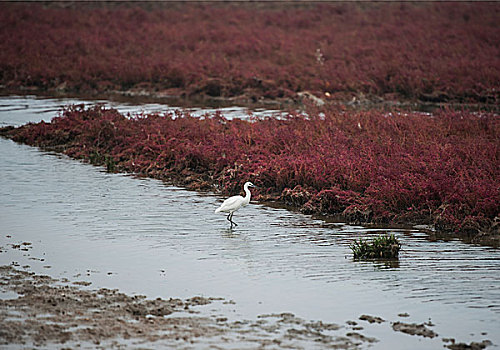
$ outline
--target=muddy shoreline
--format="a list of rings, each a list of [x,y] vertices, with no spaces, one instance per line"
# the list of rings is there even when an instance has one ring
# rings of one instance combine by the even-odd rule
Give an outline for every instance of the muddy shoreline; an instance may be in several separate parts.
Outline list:
[[[94,346],[98,348],[120,348],[137,345],[146,347],[169,346],[188,348],[204,345],[210,345],[237,348],[242,344],[260,348],[302,348],[304,343],[310,343],[319,348],[354,349],[365,342],[373,342],[377,340],[362,336],[358,333],[349,333],[345,336],[333,336],[328,333],[344,328],[335,324],[303,320],[290,313],[260,315],[257,320],[243,320],[231,321],[224,317],[200,315],[197,307],[217,302],[229,302],[219,298],[194,297],[184,300],[173,298],[166,299],[158,298],[152,300],[140,295],[129,296],[114,289],[101,288],[97,290],[84,289],[75,282],[57,280],[48,276],[19,270],[11,266],[0,266],[1,292],[6,293],[17,293],[18,298],[0,299],[0,343],[5,346],[13,345],[42,346],[54,344]]]
[[[176,298],[163,298],[149,299],[141,295],[128,295],[116,289],[101,288],[97,289],[84,288],[85,283],[55,278],[26,271],[12,265],[2,265],[0,269],[0,344],[11,350],[27,346],[42,347],[57,345],[67,347],[115,348],[120,349],[135,346],[150,348],[165,346],[187,349],[201,347],[210,347],[230,349],[245,347],[258,348],[317,349],[360,349],[379,340],[362,334],[364,322],[382,324],[388,321],[376,316],[362,314],[357,321],[347,320],[344,325],[305,320],[289,312],[264,314],[253,320],[231,320],[219,315],[207,315],[199,310],[201,306],[218,303],[233,303],[222,298],[197,296],[183,300]],[[432,330],[433,324],[429,322],[418,324],[399,321],[391,322],[392,330],[412,336],[433,338],[440,336]],[[447,348],[456,350],[467,349],[483,349],[493,344],[488,340],[468,344],[456,342],[453,338],[442,338],[443,345]],[[400,318],[409,317],[404,313],[400,313]]]
[[[140,103],[162,103],[180,107],[206,107],[219,108],[235,106],[253,109],[277,109],[284,110],[301,109],[308,105],[315,105],[319,106],[328,105],[355,111],[372,109],[381,110],[389,110],[398,109],[412,111],[430,112],[441,109],[451,109],[477,111],[500,112],[500,105],[495,103],[467,103],[442,101],[429,99],[424,100],[416,99],[386,98],[375,95],[366,95],[362,93],[352,93],[343,97],[323,96],[317,96],[307,91],[297,93],[294,97],[270,98],[263,96],[250,96],[245,94],[231,97],[216,97],[201,93],[188,95],[186,91],[176,89],[165,91],[158,91],[140,88],[125,90],[101,90],[76,91],[54,88],[48,89],[31,86],[8,87],[0,85],[0,95],[6,96],[11,95],[32,95],[51,98],[77,98],[93,100],[98,99],[107,99],[121,102]]]

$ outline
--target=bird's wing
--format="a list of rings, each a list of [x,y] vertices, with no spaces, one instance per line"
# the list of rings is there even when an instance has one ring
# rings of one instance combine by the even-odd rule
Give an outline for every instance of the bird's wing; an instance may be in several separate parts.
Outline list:
[[[226,199],[222,204],[220,208],[222,212],[223,211],[230,210],[238,208],[240,203],[243,201],[243,197],[238,195],[239,196],[234,196]]]

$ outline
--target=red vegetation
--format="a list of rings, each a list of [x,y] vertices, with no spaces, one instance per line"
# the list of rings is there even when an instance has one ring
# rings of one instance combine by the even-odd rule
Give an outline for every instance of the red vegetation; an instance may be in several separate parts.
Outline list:
[[[260,199],[277,199],[300,208],[305,212],[340,215],[348,221],[359,222],[430,224],[443,231],[460,231],[474,234],[499,231],[500,176],[500,117],[494,114],[447,111],[441,111],[432,116],[420,113],[346,112],[339,110],[309,110],[309,116],[289,115],[283,119],[227,120],[218,114],[197,118],[181,113],[162,115],[147,115],[127,118],[112,109],[71,107],[50,123],[29,124],[18,128],[4,128],[1,133],[17,141],[59,151],[73,157],[107,165],[108,169],[131,172],[162,179],[174,180],[190,187],[208,189],[214,185],[226,193],[238,193],[243,183],[249,180],[260,186]]]
[[[0,4],[0,84],[7,88],[28,87],[76,92],[103,92],[113,90],[141,89],[174,94],[219,96],[224,97],[245,96],[248,100],[294,98],[297,92],[308,90],[322,97],[328,91],[333,99],[345,100],[361,94],[389,99],[418,99],[426,101],[447,101],[497,104],[499,100],[500,64],[500,5],[496,3],[456,3],[298,4],[186,4],[142,5],[129,3],[98,6],[78,4],[67,7],[6,3]]]

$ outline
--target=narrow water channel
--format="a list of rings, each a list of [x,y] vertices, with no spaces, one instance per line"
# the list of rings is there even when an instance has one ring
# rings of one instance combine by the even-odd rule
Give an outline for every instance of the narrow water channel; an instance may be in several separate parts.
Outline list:
[[[9,249],[0,253],[0,265],[14,264],[38,273],[92,282],[89,288],[106,287],[153,297],[191,297],[195,295],[221,297],[235,302],[218,312],[232,319],[244,319],[277,312],[290,312],[302,318],[342,324],[363,314],[379,316],[389,322],[379,325],[364,324],[364,336],[376,337],[380,341],[366,346],[376,349],[442,349],[444,337],[466,342],[488,339],[498,346],[500,339],[500,250],[463,243],[457,240],[430,242],[423,231],[405,229],[373,229],[338,223],[329,223],[297,213],[253,202],[233,216],[239,227],[231,231],[224,216],[213,213],[222,198],[214,194],[189,191],[150,179],[141,179],[125,174],[110,174],[97,167],[0,138],[0,246],[24,242],[33,243],[29,252]],[[15,125],[52,119],[63,105],[83,102],[77,100],[11,96],[0,98],[0,126]],[[403,246],[399,264],[389,266],[382,263],[353,262],[349,246],[353,239],[382,233],[394,233]],[[433,340],[392,331],[390,321],[423,323],[430,320],[439,336]],[[99,100],[125,113],[164,111],[169,107],[156,104],[134,105]],[[229,117],[244,117],[249,114],[242,108],[229,108],[221,111]],[[400,318],[400,313],[407,313],[410,317]],[[205,113],[200,108],[192,113]]]

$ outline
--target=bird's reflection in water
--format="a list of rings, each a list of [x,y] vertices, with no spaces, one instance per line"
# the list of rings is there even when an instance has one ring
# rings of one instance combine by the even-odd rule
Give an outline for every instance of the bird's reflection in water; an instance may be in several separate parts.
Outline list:
[[[239,236],[238,232],[232,227],[228,228],[227,228],[220,230],[221,235],[225,238],[235,238]]]

